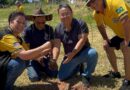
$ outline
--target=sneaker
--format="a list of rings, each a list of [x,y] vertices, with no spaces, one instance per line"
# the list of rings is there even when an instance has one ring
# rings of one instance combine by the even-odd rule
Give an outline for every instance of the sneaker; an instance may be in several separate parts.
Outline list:
[[[110,72],[102,77],[109,78],[121,78],[121,74],[118,72],[108,71]]]
[[[123,83],[119,90],[130,90],[130,80],[123,80]]]

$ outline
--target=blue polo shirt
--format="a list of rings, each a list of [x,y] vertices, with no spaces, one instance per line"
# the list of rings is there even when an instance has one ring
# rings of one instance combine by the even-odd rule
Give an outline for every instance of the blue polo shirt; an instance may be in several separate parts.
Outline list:
[[[48,41],[55,39],[54,38],[53,28],[50,26],[46,24],[45,23],[45,28],[41,30],[38,30],[35,26],[34,24],[30,25],[25,31],[25,37],[24,35],[25,42],[30,44],[30,49],[36,48],[37,47],[47,42]]]
[[[72,52],[72,51],[77,43],[79,41],[78,36],[83,33],[88,33],[89,32],[88,29],[87,24],[85,22],[81,20],[73,19],[72,22],[72,30],[71,28],[70,32],[65,31],[66,28],[65,27],[63,24],[64,23],[59,23],[56,28],[55,31],[55,37],[56,39],[60,39],[63,44],[64,49],[65,53],[66,54],[70,52]],[[90,44],[88,40],[87,39],[86,43],[80,51],[80,52],[86,48],[91,46],[90,45]]]

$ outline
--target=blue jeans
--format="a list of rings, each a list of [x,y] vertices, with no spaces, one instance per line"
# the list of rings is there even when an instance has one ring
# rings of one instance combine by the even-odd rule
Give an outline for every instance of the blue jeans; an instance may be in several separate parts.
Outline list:
[[[81,52],[81,53],[73,58],[69,63],[65,64],[61,63],[60,70],[59,68],[58,78],[61,80],[65,80],[72,76],[75,72],[75,70],[76,72],[78,68],[77,68],[80,64],[85,63],[86,63],[87,66],[86,67],[84,70],[83,75],[87,77],[91,77],[91,75],[94,71],[97,63],[98,55],[95,49],[90,47],[85,49]]]
[[[6,89],[4,90],[13,90],[13,86],[17,78],[19,77],[26,67],[27,63],[26,65],[27,61],[22,60],[18,58],[14,59],[11,59],[7,66],[7,79],[5,87]]]
[[[43,74],[44,72],[44,76],[45,75],[49,77],[56,77],[58,72],[58,70],[50,70],[48,65],[49,61],[49,59],[45,59],[47,60],[43,60],[45,61],[43,62],[45,66],[44,67],[40,65],[37,61],[30,61],[30,64],[28,68],[27,67],[28,75],[29,79],[33,82],[41,80],[42,77],[44,77]]]

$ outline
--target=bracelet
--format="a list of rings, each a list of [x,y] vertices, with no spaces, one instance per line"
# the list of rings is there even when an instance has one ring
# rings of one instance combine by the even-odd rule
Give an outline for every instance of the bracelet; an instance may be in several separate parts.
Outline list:
[[[72,53],[76,54],[77,53],[77,49],[73,49],[72,52]]]

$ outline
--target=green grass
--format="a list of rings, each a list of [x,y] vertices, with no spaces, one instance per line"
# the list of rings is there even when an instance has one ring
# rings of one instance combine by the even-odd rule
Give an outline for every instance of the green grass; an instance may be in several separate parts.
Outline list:
[[[92,47],[96,48],[98,52],[99,57],[97,66],[95,72],[93,73],[94,77],[93,81],[92,82],[92,86],[93,90],[118,90],[121,84],[122,79],[103,79],[101,76],[105,74],[110,70],[111,70],[111,67],[109,63],[105,53],[102,46],[103,45],[103,41],[101,36],[96,27],[96,25],[93,19],[92,20],[91,12],[87,10],[87,8],[83,5],[79,7],[74,6],[76,5],[71,5],[73,10],[74,10],[74,16],[80,19],[82,19],[86,22],[87,22],[90,32],[89,35],[89,40],[91,43]],[[15,90],[54,90],[54,88],[58,88],[56,86],[56,79],[44,81],[44,80],[39,82],[31,83],[28,78],[27,76],[26,69],[20,77],[19,77],[15,83]],[[57,5],[43,5],[42,7],[44,11],[48,13],[52,13],[53,15],[53,20],[48,22],[46,22],[55,27],[59,21],[57,11]],[[4,26],[8,25],[8,19],[7,19],[10,12],[14,11],[16,8],[15,6],[11,6],[11,7],[3,9],[0,9],[0,28],[4,27]],[[124,75],[124,71],[123,60],[122,55],[120,51],[116,51],[116,52],[118,59],[118,64],[119,70],[121,73],[123,77]],[[25,13],[28,14],[32,14],[34,10],[35,7],[34,4],[25,4]],[[63,56],[63,48],[60,55],[60,56],[58,60],[58,64],[60,65],[61,60]],[[114,35],[109,28],[108,30],[107,30],[110,37],[111,37]],[[79,79],[74,78],[73,80],[72,80],[74,84],[74,82],[78,82]]]

